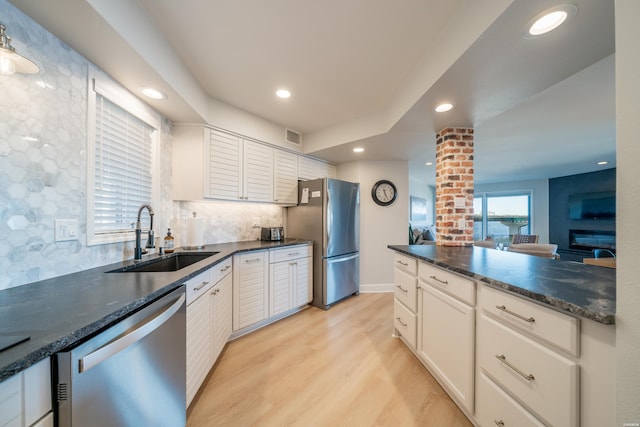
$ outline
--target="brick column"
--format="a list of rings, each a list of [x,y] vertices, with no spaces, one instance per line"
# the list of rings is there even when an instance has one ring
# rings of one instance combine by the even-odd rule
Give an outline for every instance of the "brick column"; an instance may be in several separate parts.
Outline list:
[[[474,130],[470,128],[445,128],[436,135],[436,216],[437,244],[448,246],[467,246],[473,244],[473,211],[474,177],[473,161],[474,157]]]

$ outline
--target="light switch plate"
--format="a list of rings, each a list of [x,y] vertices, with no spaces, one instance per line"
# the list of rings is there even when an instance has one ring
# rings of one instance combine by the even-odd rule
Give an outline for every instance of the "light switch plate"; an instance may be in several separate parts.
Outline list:
[[[253,222],[252,220],[253,228],[257,228],[261,227],[261,224],[260,217],[253,217]]]
[[[54,241],[56,242],[73,241],[78,239],[78,229],[79,227],[77,219],[54,219]]]

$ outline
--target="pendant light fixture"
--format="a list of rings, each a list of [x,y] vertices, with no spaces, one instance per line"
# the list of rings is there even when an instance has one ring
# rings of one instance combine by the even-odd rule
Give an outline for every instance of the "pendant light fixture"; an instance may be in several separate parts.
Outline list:
[[[16,73],[16,72],[30,74],[39,73],[39,68],[35,63],[17,53],[11,43],[11,37],[6,34],[6,27],[2,24],[0,24],[0,74],[9,75]]]

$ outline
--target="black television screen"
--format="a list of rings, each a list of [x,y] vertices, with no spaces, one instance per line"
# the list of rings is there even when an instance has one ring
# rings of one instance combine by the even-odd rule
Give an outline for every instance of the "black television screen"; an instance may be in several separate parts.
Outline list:
[[[569,215],[570,219],[615,219],[616,205],[615,194],[614,190],[609,192],[601,192],[574,194],[569,196]]]

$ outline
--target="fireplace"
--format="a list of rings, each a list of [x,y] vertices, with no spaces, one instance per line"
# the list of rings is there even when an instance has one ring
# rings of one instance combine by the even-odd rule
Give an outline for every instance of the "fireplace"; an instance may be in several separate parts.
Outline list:
[[[593,230],[581,230],[569,229],[569,248],[573,250],[587,251],[591,251],[594,249],[608,249],[614,252],[616,247],[615,236],[615,231]]]

